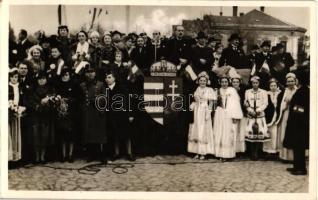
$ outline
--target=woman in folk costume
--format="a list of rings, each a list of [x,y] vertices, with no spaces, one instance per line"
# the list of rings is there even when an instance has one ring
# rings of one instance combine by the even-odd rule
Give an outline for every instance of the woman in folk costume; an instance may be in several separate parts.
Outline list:
[[[100,36],[98,32],[96,31],[94,31],[90,33],[90,42],[89,40],[90,45],[92,45],[94,49],[92,53],[91,52],[91,57],[90,62],[91,60],[91,64],[94,68],[98,67],[100,61],[102,46],[100,42]]]
[[[31,96],[29,101],[31,109],[30,113],[30,117],[32,122],[32,141],[34,146],[35,152],[35,163],[42,163],[42,164],[46,162],[45,156],[47,147],[54,144],[55,138],[55,124],[56,114],[55,110],[56,106],[56,101],[57,101],[54,88],[50,86],[47,82],[47,78],[45,73],[41,72],[37,77],[37,84]]]
[[[245,96],[244,105],[246,107],[248,120],[246,128],[247,138],[251,140],[262,141],[269,138],[267,124],[266,126],[265,114],[264,110],[265,110],[268,104],[268,99],[267,92],[264,90],[259,88],[260,80],[261,79],[257,76],[253,76],[251,79],[252,87],[253,88],[249,89],[245,92]],[[257,130],[256,136],[255,134],[255,130]]]
[[[272,155],[271,157],[277,153],[278,151],[277,146],[278,142],[277,133],[277,124],[275,123],[277,119],[277,104],[278,96],[281,92],[278,86],[278,81],[274,78],[273,78],[269,80],[269,85],[270,91],[268,91],[268,106],[265,110],[266,121],[268,128],[268,130],[271,140],[263,143],[263,151],[267,153]]]
[[[246,112],[244,105],[244,97],[246,89],[242,83],[242,81],[241,76],[237,74],[237,75],[231,78],[231,84],[234,89],[236,89],[240,99],[240,105],[242,110],[243,116],[239,121],[238,124],[238,129],[236,139],[236,153],[239,153],[236,155],[240,156],[240,153],[244,153],[246,150],[245,138],[246,132],[247,121]]]
[[[297,89],[296,84],[296,75],[293,73],[288,73],[286,76],[286,86],[287,86],[284,91],[278,97],[278,114],[276,123],[277,127],[278,139],[278,144],[279,158],[285,162],[292,161],[293,157],[292,150],[289,150],[283,147],[283,143],[285,135],[288,117],[289,115],[289,105],[291,100]]]
[[[40,71],[44,71],[46,65],[44,60],[42,60],[42,47],[38,45],[33,45],[29,50],[29,54],[27,60],[29,62],[30,70],[31,68],[30,73],[34,74],[38,74]]]
[[[75,73],[77,73],[86,66],[87,62],[89,62],[91,58],[91,55],[94,50],[94,47],[88,43],[88,36],[86,32],[85,31],[81,31],[79,32],[78,32],[76,37],[78,41],[77,43],[73,44],[71,48],[72,54],[72,59],[74,63],[73,68],[75,71]]]
[[[199,85],[194,93],[194,97],[195,101],[190,106],[190,110],[193,110],[194,114],[194,120],[192,124],[190,124],[188,138],[188,152],[194,153],[197,155],[193,158],[203,160],[207,154],[214,154],[215,152],[214,148],[213,133],[211,114],[212,109],[213,105],[213,100],[216,100],[216,95],[212,88],[207,87],[209,80],[209,75],[204,71],[198,75],[197,82]]]
[[[18,78],[18,69],[13,67],[10,71],[9,76],[9,124],[8,129],[9,127],[8,142],[8,160],[11,161],[17,161],[21,159],[21,150],[22,152],[21,143],[21,135],[20,118],[22,113],[25,109],[25,107],[23,107],[19,106],[21,97],[20,92]]]
[[[243,118],[243,115],[240,103],[240,98],[237,92],[233,87],[229,87],[230,81],[229,77],[221,77],[219,80],[221,87],[218,91],[218,102],[214,117],[214,128],[213,132],[214,136],[215,156],[223,160],[235,157],[236,153],[236,144],[238,132],[238,125],[239,119]]]

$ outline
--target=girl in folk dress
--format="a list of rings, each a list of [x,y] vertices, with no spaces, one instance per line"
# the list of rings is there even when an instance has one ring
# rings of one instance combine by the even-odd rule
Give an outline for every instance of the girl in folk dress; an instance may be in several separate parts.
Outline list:
[[[267,132],[268,129],[266,123],[264,110],[265,110],[268,104],[268,100],[267,93],[265,90],[259,88],[260,80],[261,79],[257,76],[253,76],[251,79],[252,87],[253,88],[249,89],[245,92],[245,97],[244,104],[246,108],[247,112],[247,115],[248,119],[246,128],[247,138],[252,140],[263,141],[263,140],[268,138],[269,136]],[[258,126],[258,134],[256,135],[253,134],[253,129]]]
[[[218,91],[218,104],[215,112],[214,121],[214,134],[215,152],[215,156],[220,158],[221,160],[230,158],[234,158],[236,154],[236,145],[239,119],[243,118],[243,115],[240,103],[240,98],[237,92],[233,87],[229,87],[229,78],[225,77],[220,77],[220,83],[221,87]]]
[[[247,124],[247,120],[246,113],[244,105],[244,99],[245,91],[246,89],[242,83],[242,80],[240,75],[231,78],[231,84],[234,89],[236,89],[237,92],[240,98],[240,105],[243,113],[243,117],[239,120],[238,125],[238,129],[236,139],[236,153],[239,153],[236,155],[240,156],[240,154],[245,152],[246,151],[245,136],[246,128]]]
[[[203,160],[207,154],[214,154],[214,149],[213,134],[211,114],[212,107],[213,105],[212,100],[216,100],[216,95],[212,88],[205,86],[208,84],[209,78],[208,74],[203,71],[198,76],[198,82],[199,86],[196,90],[194,94],[195,101],[190,106],[190,110],[194,110],[194,122],[190,125],[189,129],[188,142],[188,152],[194,153],[197,155],[193,158]]]
[[[270,79],[269,84],[270,91],[268,91],[268,106],[265,111],[267,125],[268,127],[268,131],[270,135],[271,140],[263,143],[263,151],[270,154],[275,154],[278,152],[277,147],[278,140],[277,135],[277,126],[275,123],[277,119],[277,100],[278,96],[281,92],[278,86],[278,82],[275,78],[271,78],[273,79]]]
[[[9,138],[8,145],[8,152],[9,152],[8,156],[8,160],[11,161],[17,161],[21,159],[21,137],[20,118],[24,107],[19,106],[20,98],[20,93],[18,79],[18,69],[16,68],[12,68],[9,74],[9,81],[10,79],[9,86],[9,129],[8,140]]]
[[[278,115],[276,123],[277,127],[278,139],[278,144],[279,158],[284,161],[292,161],[293,157],[292,150],[288,149],[287,149],[282,146],[285,135],[286,125],[287,127],[287,122],[289,114],[289,105],[290,101],[295,93],[297,89],[296,84],[296,75],[293,73],[288,73],[286,76],[286,86],[285,91],[278,96]]]

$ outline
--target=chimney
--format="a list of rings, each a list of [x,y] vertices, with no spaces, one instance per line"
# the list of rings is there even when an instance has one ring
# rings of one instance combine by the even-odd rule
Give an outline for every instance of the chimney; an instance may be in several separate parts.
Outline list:
[[[238,11],[238,6],[233,6],[233,16],[236,17],[237,17]]]
[[[261,12],[265,12],[265,7],[263,6],[261,6],[260,9]]]
[[[240,17],[245,15],[244,14],[242,11],[239,15]]]

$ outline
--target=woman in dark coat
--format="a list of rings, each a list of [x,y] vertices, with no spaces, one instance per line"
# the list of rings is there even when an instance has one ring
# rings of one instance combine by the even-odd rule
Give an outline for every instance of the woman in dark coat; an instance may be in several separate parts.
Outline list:
[[[310,90],[308,86],[309,83],[308,78],[308,74],[301,74],[297,77],[301,86],[296,92],[292,98],[290,104],[290,108],[289,106],[290,111],[287,123],[286,134],[283,142],[283,146],[289,149],[293,150],[294,157],[293,164],[293,168],[286,169],[292,173],[290,174],[297,175],[305,175],[307,174],[305,158],[305,153],[306,149],[309,149],[309,123],[310,117],[309,119],[310,101]]]
[[[87,146],[88,152],[88,161],[95,159],[96,152],[100,153],[100,157],[101,161],[106,162],[105,157],[103,154],[104,150],[103,145],[106,144],[107,140],[105,121],[105,113],[103,109],[98,109],[103,107],[102,102],[98,101],[100,108],[96,103],[96,98],[101,95],[105,92],[105,88],[103,83],[96,80],[96,74],[94,68],[88,67],[85,72],[85,76],[86,80],[80,84],[81,95],[80,103],[81,107],[82,127],[82,133],[83,135],[82,140],[83,144]],[[100,99],[103,100],[103,98]]]
[[[55,136],[54,134],[55,130],[55,124],[56,114],[55,110],[56,102],[55,92],[54,88],[50,87],[47,82],[46,74],[42,72],[38,75],[37,80],[37,84],[31,96],[29,101],[31,108],[30,116],[32,123],[32,140],[35,151],[35,163],[46,163],[45,158],[46,152],[46,148],[54,144]]]
[[[97,78],[100,81],[104,81],[105,73],[107,68],[109,68],[110,64],[114,62],[115,54],[115,49],[112,45],[112,39],[110,34],[106,33],[107,34],[104,34],[102,41],[104,45],[101,51],[101,56],[99,62],[98,68],[96,72]]]
[[[57,133],[59,134],[59,138],[62,146],[62,157],[61,161],[63,162],[67,160],[70,162],[74,161],[73,157],[73,153],[74,143],[78,137],[77,132],[78,134],[78,128],[76,128],[78,124],[78,116],[77,112],[79,108],[79,105],[77,99],[79,95],[79,89],[78,85],[74,83],[73,79],[71,79],[71,74],[69,69],[62,70],[60,80],[56,84],[56,92],[60,100],[59,105],[57,109]]]

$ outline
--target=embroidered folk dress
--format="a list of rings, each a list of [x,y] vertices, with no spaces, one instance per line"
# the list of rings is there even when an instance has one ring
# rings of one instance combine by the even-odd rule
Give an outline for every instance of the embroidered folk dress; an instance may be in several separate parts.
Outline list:
[[[277,98],[281,91],[279,90],[274,92],[270,91],[268,93],[269,99],[273,105],[275,109],[273,111],[274,113],[270,122],[268,124],[267,122],[268,132],[270,136],[270,141],[264,142],[263,147],[263,151],[269,153],[277,153],[278,151],[277,147],[278,145],[277,129],[277,124],[275,123],[277,118],[277,109],[276,111],[277,105]]]
[[[216,109],[214,119],[214,128],[213,132],[214,136],[215,152],[215,157],[226,158],[234,158],[236,154],[236,142],[237,138],[236,138],[238,130],[238,122],[236,123],[233,122],[233,119],[242,119],[243,115],[240,103],[240,98],[236,90],[231,87],[225,88],[227,89],[221,88],[219,90],[219,98],[221,99],[220,104]]]
[[[294,160],[293,159],[293,153],[291,149],[288,149],[283,147],[283,143],[285,135],[289,113],[289,105],[290,101],[297,90],[296,86],[292,89],[286,88],[284,92],[282,100],[280,105],[279,118],[276,122],[277,126],[278,140],[278,144],[279,158],[283,160],[290,161]]]
[[[211,110],[208,103],[212,100],[216,100],[216,95],[212,88],[207,87],[201,88],[203,87],[198,87],[195,92],[193,96],[201,98],[199,102],[193,102],[190,107],[190,109],[193,109],[194,115],[194,120],[192,124],[191,123],[189,128],[188,143],[188,152],[194,153],[202,155],[210,154],[214,154],[213,132],[211,114]]]
[[[247,105],[247,114],[248,120],[247,122],[246,133],[249,139],[254,139],[261,140],[265,137],[269,137],[268,132],[267,134],[268,129],[266,123],[265,115],[264,111],[266,108],[268,104],[268,100],[267,91],[266,91],[262,89],[258,88],[256,92],[254,89],[250,89],[246,91],[244,104]],[[258,131],[259,133],[258,138],[253,138],[253,124],[256,122],[258,125]],[[249,114],[249,110],[254,110],[255,108],[257,113],[256,117]]]

